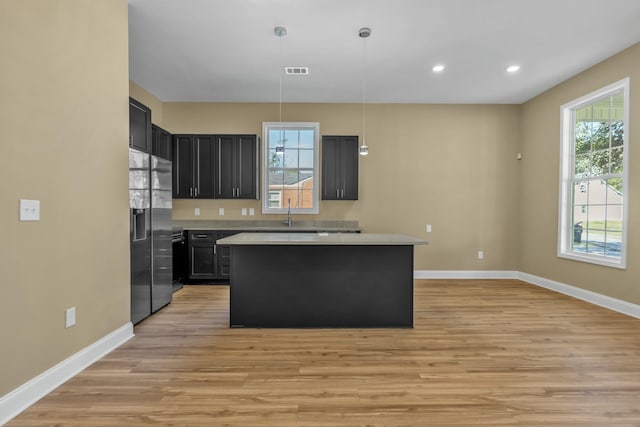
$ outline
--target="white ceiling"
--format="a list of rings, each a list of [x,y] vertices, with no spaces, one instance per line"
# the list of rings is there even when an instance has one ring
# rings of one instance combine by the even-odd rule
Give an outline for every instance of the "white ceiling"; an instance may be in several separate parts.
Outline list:
[[[363,78],[365,78],[367,103],[522,103],[574,75],[640,40],[640,0],[129,0],[130,79],[165,101],[258,102],[279,102],[279,79],[282,74],[282,102],[363,102]],[[310,76],[284,76],[282,66],[309,66]],[[285,26],[289,34],[280,40],[272,33],[275,26]],[[364,43],[357,31],[364,26],[372,28],[372,35]],[[439,62],[447,66],[444,72],[435,75],[430,69]],[[517,73],[509,74],[504,70],[512,63],[522,66]]]

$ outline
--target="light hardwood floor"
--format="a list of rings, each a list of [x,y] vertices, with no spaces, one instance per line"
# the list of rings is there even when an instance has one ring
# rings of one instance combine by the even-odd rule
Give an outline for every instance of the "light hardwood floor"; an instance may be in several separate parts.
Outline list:
[[[515,280],[415,281],[415,329],[228,329],[228,286],[188,286],[174,294],[174,303],[134,328],[136,337],[75,377],[8,423],[12,426],[282,426],[640,426],[640,321]]]

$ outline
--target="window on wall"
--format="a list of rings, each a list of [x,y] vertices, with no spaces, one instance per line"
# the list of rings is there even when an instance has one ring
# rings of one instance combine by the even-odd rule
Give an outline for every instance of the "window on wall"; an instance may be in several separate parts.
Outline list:
[[[273,123],[263,123],[263,166],[262,213],[287,213],[290,207],[292,213],[309,213],[314,214],[319,212],[318,185],[318,157],[319,123],[288,123],[277,122]]]
[[[561,106],[562,132],[559,231],[558,256],[567,258],[620,268],[626,268],[626,231],[628,198],[626,189],[628,180],[628,143],[629,111],[628,104],[629,82],[628,78]]]

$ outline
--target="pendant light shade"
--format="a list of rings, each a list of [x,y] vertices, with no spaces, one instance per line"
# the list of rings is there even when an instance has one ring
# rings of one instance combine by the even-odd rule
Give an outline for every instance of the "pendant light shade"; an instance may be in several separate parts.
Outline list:
[[[368,155],[368,147],[366,144],[365,136],[366,130],[366,79],[365,75],[366,71],[366,40],[371,34],[371,29],[367,27],[362,27],[358,33],[359,37],[363,39],[363,54],[362,89],[363,93],[362,114],[363,127],[362,132],[362,143],[359,149],[359,153],[362,157]]]

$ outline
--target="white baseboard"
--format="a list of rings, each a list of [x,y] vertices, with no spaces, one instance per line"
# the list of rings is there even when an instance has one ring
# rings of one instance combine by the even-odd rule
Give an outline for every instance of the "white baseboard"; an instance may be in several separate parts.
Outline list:
[[[518,279],[526,282],[532,284],[551,290],[597,305],[632,317],[640,319],[640,305],[635,304],[570,285],[522,272],[518,272]]]
[[[456,270],[452,271],[440,270],[414,270],[414,279],[517,279],[538,286],[600,306],[635,318],[640,318],[640,305],[635,304],[566,284],[530,274],[517,271],[484,271]]]
[[[132,322],[126,324],[78,352],[0,398],[0,427],[72,377],[87,367],[124,343],[134,336]]]
[[[486,271],[480,270],[476,271],[470,270],[455,270],[451,271],[443,270],[414,270],[414,279],[517,279],[519,272],[515,271]]]

